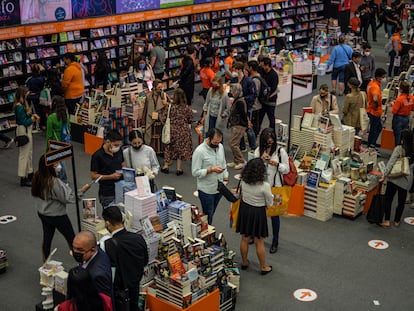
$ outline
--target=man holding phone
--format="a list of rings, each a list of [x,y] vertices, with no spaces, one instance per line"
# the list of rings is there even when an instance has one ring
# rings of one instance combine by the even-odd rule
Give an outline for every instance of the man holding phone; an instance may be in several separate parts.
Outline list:
[[[223,134],[219,129],[213,128],[207,132],[207,138],[194,150],[192,161],[192,175],[197,178],[197,182],[198,196],[200,200],[203,211],[208,217],[208,222],[211,226],[215,211],[222,195],[218,191],[218,180],[227,183],[228,181],[228,172],[226,168],[226,162],[224,148],[221,143],[222,141]]]

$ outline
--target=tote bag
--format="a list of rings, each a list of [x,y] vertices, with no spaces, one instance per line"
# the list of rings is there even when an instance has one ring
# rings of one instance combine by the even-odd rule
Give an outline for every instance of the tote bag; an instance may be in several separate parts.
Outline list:
[[[171,103],[168,107],[168,111],[166,121],[162,129],[162,135],[161,139],[162,143],[167,144],[169,144],[171,140],[170,127],[170,113]]]
[[[388,173],[388,177],[393,178],[404,176],[408,176],[410,175],[409,158],[407,157],[401,157],[397,159],[397,160],[394,164],[389,174]]]
[[[230,213],[230,219],[229,226],[234,230],[236,230],[238,217],[241,200],[241,198],[240,197],[237,201],[231,204]]]
[[[269,217],[275,216],[279,216],[287,214],[289,199],[291,192],[291,187],[286,185],[285,185],[281,187],[272,187],[271,191],[274,197],[273,200],[273,204],[272,206],[268,206],[266,210],[266,215]]]
[[[367,132],[369,127],[369,118],[366,109],[366,96],[365,92],[361,92],[363,99],[363,101],[364,103],[362,108],[360,108],[360,123],[361,129],[363,132]]]

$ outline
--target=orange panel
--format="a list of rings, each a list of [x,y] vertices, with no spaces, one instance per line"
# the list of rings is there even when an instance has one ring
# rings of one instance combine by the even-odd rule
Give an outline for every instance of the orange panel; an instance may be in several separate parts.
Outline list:
[[[84,151],[89,155],[91,155],[101,147],[103,143],[103,139],[102,137],[98,137],[96,136],[85,132],[84,135]]]
[[[395,146],[393,130],[385,129],[385,127],[382,131],[381,142],[381,148],[389,150],[393,150]]]
[[[292,189],[290,198],[289,199],[288,210],[288,214],[296,215],[298,216],[302,216],[304,212],[304,194],[305,186],[296,184]]]

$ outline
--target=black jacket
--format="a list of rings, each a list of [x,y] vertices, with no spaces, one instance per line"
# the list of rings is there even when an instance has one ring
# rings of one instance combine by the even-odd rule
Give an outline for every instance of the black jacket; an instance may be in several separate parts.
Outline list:
[[[98,252],[96,256],[90,261],[86,268],[91,276],[94,283],[99,293],[102,293],[112,297],[112,275],[110,262],[108,256],[98,247]]]

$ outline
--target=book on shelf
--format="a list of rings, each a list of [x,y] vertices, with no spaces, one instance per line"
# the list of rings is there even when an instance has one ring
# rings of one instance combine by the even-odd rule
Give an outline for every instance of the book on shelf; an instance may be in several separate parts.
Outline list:
[[[59,38],[60,42],[66,42],[68,41],[68,37],[66,32],[60,32],[59,34]]]

